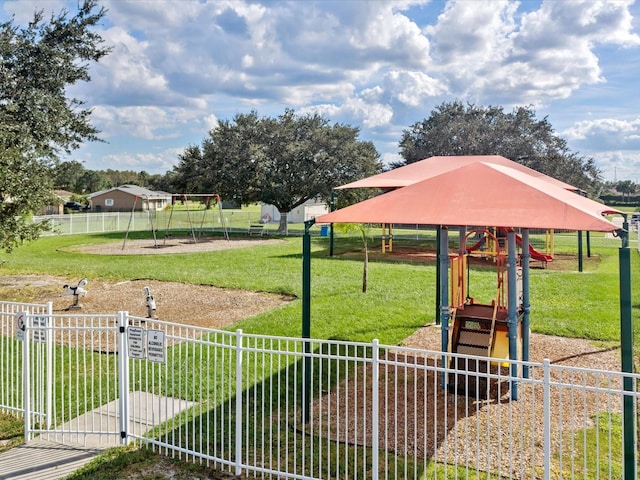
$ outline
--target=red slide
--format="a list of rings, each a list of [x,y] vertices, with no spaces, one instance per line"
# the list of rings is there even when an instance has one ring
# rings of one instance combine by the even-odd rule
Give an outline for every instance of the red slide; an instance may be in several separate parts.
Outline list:
[[[534,260],[537,260],[545,262],[550,262],[553,260],[553,256],[537,251],[530,243],[529,248],[529,252],[531,256]],[[516,234],[516,241],[518,246],[522,247],[522,239],[520,235]]]
[[[468,244],[466,247],[467,252],[478,250],[484,243],[485,242],[485,238],[484,236],[480,238],[480,239],[476,244],[469,246]]]

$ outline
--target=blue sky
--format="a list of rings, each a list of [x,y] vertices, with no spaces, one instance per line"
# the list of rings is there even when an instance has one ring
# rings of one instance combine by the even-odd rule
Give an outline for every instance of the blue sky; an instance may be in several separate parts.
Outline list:
[[[398,144],[403,130],[427,117],[436,105],[456,99],[483,106],[502,106],[507,112],[518,106],[532,106],[540,120],[546,116],[558,134],[566,138],[572,151],[595,159],[605,179],[640,181],[640,5],[627,0],[483,1],[297,1],[115,0],[101,2],[109,11],[98,31],[114,51],[91,69],[92,82],[73,86],[68,92],[86,101],[93,111],[92,119],[106,143],[87,144],[71,156],[90,169],[144,170],[150,173],[165,173],[177,163],[179,154],[189,145],[199,144],[217,121],[254,110],[263,116],[278,116],[290,107],[298,113],[319,112],[331,121],[360,127],[360,139],[373,141],[385,162],[399,159]],[[7,20],[13,13],[17,24],[26,24],[36,8],[48,14],[66,7],[73,12],[77,3],[60,0],[21,0],[1,2],[0,20]]]

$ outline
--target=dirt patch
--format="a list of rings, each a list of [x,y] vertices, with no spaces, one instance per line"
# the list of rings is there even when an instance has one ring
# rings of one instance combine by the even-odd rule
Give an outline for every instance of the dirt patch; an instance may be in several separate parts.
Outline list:
[[[240,239],[232,238],[228,240],[222,237],[200,236],[194,241],[193,237],[174,237],[151,239],[124,240],[117,242],[77,246],[70,249],[77,252],[108,255],[146,255],[169,254],[192,253],[250,247],[258,245],[265,245],[283,243],[285,240],[264,238],[246,239]]]
[[[207,328],[223,328],[244,319],[282,306],[293,300],[291,296],[216,287],[208,285],[198,285],[143,279],[133,279],[121,282],[111,282],[89,278],[85,288],[87,295],[78,297],[79,309],[74,309],[72,313],[85,314],[105,314],[126,311],[135,316],[146,317],[151,313],[161,320]],[[191,237],[175,237],[151,239],[137,239],[100,244],[73,246],[70,250],[89,254],[112,255],[150,255],[191,253],[251,247],[272,244],[283,243],[283,240],[262,238],[226,240],[222,237],[202,236],[195,239]],[[52,302],[54,313],[68,313],[75,302],[73,295],[65,294],[65,285],[76,286],[81,278],[63,278],[45,275],[14,275],[0,277],[0,300],[39,303]],[[156,305],[156,312],[149,312],[145,287],[149,288]]]
[[[145,287],[149,288],[156,304],[155,316],[161,320],[209,328],[221,328],[235,323],[243,319],[284,305],[294,299],[290,296],[233,289],[218,288],[206,285],[195,285],[144,279],[137,279],[120,282],[112,282],[89,279],[86,287],[87,295],[77,297],[81,308],[72,312],[80,314],[104,314],[127,310],[131,315],[145,317],[149,315]],[[42,275],[23,275],[19,276],[0,276],[0,289],[3,300],[39,303],[53,302],[54,313],[67,313],[69,308],[74,302],[73,295],[65,294],[64,285],[76,286],[79,280]],[[29,300],[25,300],[25,294],[29,295]]]

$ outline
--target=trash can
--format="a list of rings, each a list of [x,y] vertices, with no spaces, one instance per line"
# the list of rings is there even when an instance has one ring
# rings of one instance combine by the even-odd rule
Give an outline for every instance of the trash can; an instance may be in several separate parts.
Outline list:
[[[320,231],[321,237],[328,237],[329,235],[329,225],[322,225]]]

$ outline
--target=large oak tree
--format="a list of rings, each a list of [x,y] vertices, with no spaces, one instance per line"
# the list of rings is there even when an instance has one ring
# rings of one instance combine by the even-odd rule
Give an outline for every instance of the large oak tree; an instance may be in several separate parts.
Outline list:
[[[486,155],[500,155],[589,192],[595,192],[601,180],[601,173],[591,158],[585,158],[569,151],[566,140],[557,135],[546,117],[541,120],[537,119],[535,113],[531,108],[519,107],[508,113],[501,107],[481,107],[456,101],[443,103],[435,108],[428,118],[414,124],[404,131],[400,143],[400,153],[404,161],[394,166],[399,166],[411,163],[433,156]]]
[[[26,218],[52,199],[51,167],[55,165],[62,153],[69,153],[86,141],[97,140],[98,131],[90,124],[90,111],[82,100],[67,97],[67,88],[77,82],[90,80],[88,71],[90,63],[98,60],[110,51],[104,47],[102,38],[92,30],[107,12],[93,0],[85,0],[73,17],[65,10],[45,21],[43,12],[36,12],[32,21],[25,27],[14,26],[14,19],[0,24],[0,248],[9,251],[23,241],[37,238],[41,226],[29,223]]]
[[[260,117],[255,111],[236,115],[232,121],[223,121],[211,131],[200,146],[189,146],[181,156],[179,163],[174,169],[173,176],[176,188],[184,192],[208,192],[220,194],[223,199],[245,204],[259,201],[274,205],[281,212],[280,229],[285,231],[288,213],[308,200],[319,197],[328,201],[332,188],[380,172],[382,168],[378,153],[372,143],[358,140],[359,129],[341,124],[332,124],[326,119],[316,114],[297,115],[291,110],[287,110],[278,118]]]

